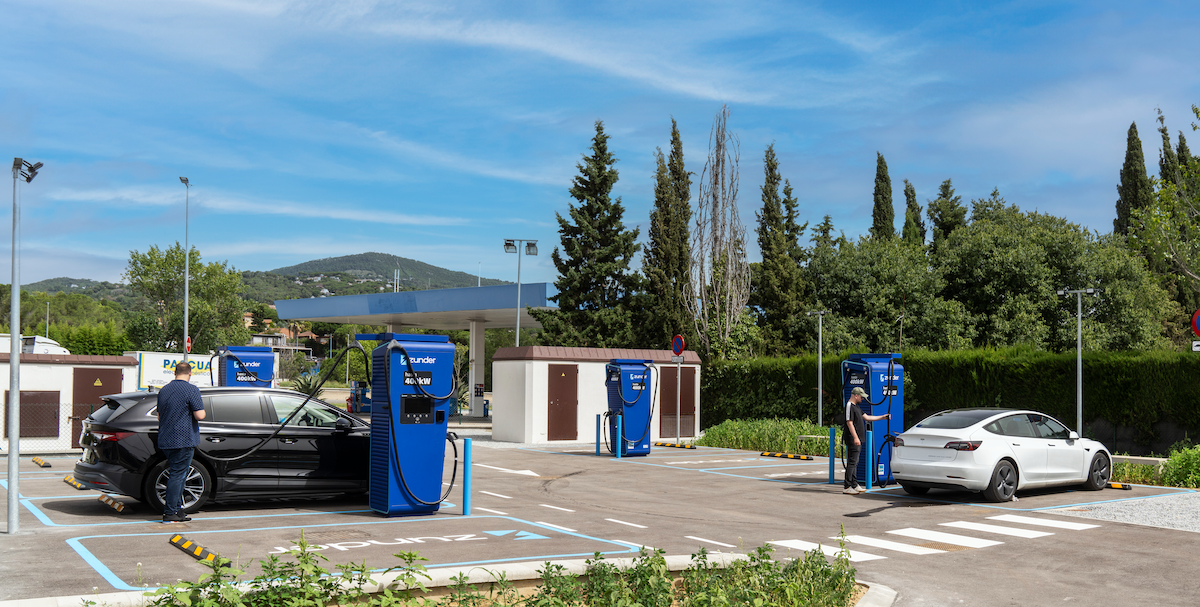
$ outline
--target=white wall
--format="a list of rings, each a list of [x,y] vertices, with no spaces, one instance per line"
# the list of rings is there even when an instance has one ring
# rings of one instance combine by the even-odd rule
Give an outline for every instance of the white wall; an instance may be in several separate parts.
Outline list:
[[[78,366],[107,369],[122,369],[122,386],[113,388],[113,393],[135,391],[137,383],[137,367],[114,365],[87,365],[53,364],[27,362],[23,359],[20,365],[20,391],[59,391],[59,437],[47,437],[21,438],[19,451],[24,454],[52,453],[70,451],[72,447],[71,405],[74,401],[74,369]],[[0,362],[0,423],[4,423],[6,405],[2,394],[10,388],[10,367],[8,362]],[[0,430],[0,449],[7,453],[9,446],[4,431]]]

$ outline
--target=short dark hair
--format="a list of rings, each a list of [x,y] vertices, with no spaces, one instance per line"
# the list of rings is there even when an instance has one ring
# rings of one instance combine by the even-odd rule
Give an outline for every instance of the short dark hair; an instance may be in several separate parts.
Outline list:
[[[187,362],[179,362],[175,367],[175,375],[177,376],[186,374],[190,375],[192,371],[191,365]]]

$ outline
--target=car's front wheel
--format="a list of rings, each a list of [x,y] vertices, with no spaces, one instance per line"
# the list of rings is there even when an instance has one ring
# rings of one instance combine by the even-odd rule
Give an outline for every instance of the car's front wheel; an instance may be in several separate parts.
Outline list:
[[[1084,484],[1085,488],[1092,491],[1104,489],[1107,485],[1111,476],[1111,465],[1108,457],[1103,453],[1097,453],[1093,458],[1089,471],[1089,475]]]
[[[193,461],[186,475],[183,489],[181,511],[187,513],[196,512],[207,500],[212,491],[213,484],[211,476],[203,464]],[[153,467],[146,477],[143,496],[146,503],[156,512],[163,512],[166,495],[166,487],[170,474],[168,467],[168,462],[164,460]]]
[[[984,491],[984,496],[988,501],[997,502],[1011,501],[1017,487],[1018,475],[1016,469],[1009,460],[1001,460],[995,467],[988,486]]]

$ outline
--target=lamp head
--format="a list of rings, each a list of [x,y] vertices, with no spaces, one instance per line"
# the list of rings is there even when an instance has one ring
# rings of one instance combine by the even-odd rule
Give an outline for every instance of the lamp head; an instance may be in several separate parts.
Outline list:
[[[1059,290],[1057,290],[1057,295],[1061,297],[1066,295],[1066,291],[1061,289]]]
[[[525,255],[531,255],[535,256],[539,253],[536,245],[536,240],[532,241],[528,241],[525,246]]]
[[[22,158],[14,158],[13,164],[13,168],[14,172],[20,170],[22,167],[24,162]]]
[[[185,185],[186,186],[190,186],[188,178],[180,176],[182,177],[178,178],[180,179],[181,183]]]
[[[506,239],[504,242],[504,249],[506,253],[517,253],[517,248],[514,239]]]

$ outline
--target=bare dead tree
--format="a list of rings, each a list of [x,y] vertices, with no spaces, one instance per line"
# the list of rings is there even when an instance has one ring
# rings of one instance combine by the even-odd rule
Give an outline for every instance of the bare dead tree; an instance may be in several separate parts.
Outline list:
[[[691,278],[688,297],[689,311],[693,317],[697,334],[710,360],[714,355],[723,359],[735,327],[744,311],[750,296],[750,268],[745,251],[745,228],[739,217],[737,204],[740,154],[738,137],[727,131],[728,107],[724,105],[715,118],[710,135],[709,153],[699,183],[696,226],[692,233]]]

